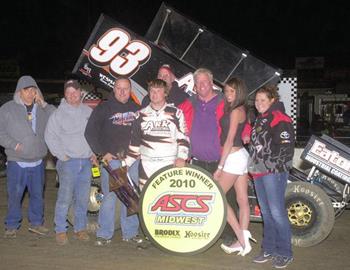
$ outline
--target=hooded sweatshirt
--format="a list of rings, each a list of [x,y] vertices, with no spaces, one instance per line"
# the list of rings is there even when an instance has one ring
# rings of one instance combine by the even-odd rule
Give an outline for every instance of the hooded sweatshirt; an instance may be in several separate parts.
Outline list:
[[[140,107],[130,99],[125,103],[120,103],[112,93],[106,102],[100,104],[94,109],[86,127],[85,136],[94,153],[102,156],[108,153],[114,154],[126,152],[130,141],[132,123],[135,119],[135,113]]]
[[[64,161],[70,158],[91,158],[92,152],[84,136],[85,128],[92,111],[92,109],[86,105],[81,103],[78,107],[73,106],[67,103],[65,99],[62,99],[58,109],[50,116],[45,133],[45,140],[52,154],[62,161]]]
[[[47,153],[47,148],[44,139],[44,133],[47,122],[50,115],[55,109],[55,107],[46,103],[42,106],[37,106],[35,115],[36,121],[35,132],[32,128],[31,122],[28,119],[26,107],[20,97],[20,90],[29,87],[36,87],[41,95],[41,92],[35,80],[30,76],[22,76],[18,81],[14,95],[13,100],[6,103],[0,108],[0,144],[5,148],[5,152],[9,161],[28,162],[34,162],[43,159]],[[15,147],[19,143],[23,145],[23,151],[15,151]]]

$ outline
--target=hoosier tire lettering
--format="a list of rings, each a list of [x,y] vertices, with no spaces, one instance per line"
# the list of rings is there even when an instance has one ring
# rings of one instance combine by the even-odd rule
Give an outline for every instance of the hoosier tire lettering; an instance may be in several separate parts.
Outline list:
[[[335,215],[331,201],[325,192],[319,187],[310,183],[298,182],[288,183],[285,198],[289,221],[290,221],[292,230],[292,244],[301,247],[309,247],[317,244],[324,240],[330,233],[334,225]]]
[[[185,238],[198,239],[208,239],[210,237],[210,233],[204,232],[205,231],[197,232],[189,231],[185,231],[185,236],[184,236]]]

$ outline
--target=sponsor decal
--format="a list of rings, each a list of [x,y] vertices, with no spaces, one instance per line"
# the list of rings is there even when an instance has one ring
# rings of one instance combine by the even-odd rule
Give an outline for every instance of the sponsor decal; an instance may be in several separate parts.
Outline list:
[[[90,68],[88,63],[85,63],[83,67],[78,69],[80,70],[79,71],[84,75],[88,77],[92,78],[91,73],[91,68]]]
[[[290,134],[286,131],[284,131],[280,133],[280,138],[283,139],[289,139],[290,138]]]
[[[336,178],[345,182],[350,183],[350,160],[346,157],[344,153],[336,150],[325,142],[320,139],[316,139],[316,137],[311,137],[313,138],[309,140],[313,143],[305,149],[302,155],[303,159],[308,161],[313,164],[319,169],[334,176]]]
[[[99,79],[100,83],[105,84],[103,85],[110,87],[108,88],[113,88],[114,84],[114,80],[107,76],[103,74],[99,73]]]
[[[256,129],[256,133],[260,133],[262,131],[262,127],[260,126],[259,125]]]
[[[140,201],[141,205],[140,218],[144,231],[151,241],[161,249],[171,253],[182,254],[193,254],[201,252],[205,250],[215,243],[219,237],[226,223],[226,203],[225,196],[221,189],[212,178],[211,174],[196,166],[189,165],[183,168],[177,168],[172,166],[168,166],[156,172],[146,184],[143,190]]]
[[[112,115],[109,119],[112,120],[113,125],[120,125],[127,126],[131,126],[131,125],[135,118],[135,113],[133,112],[125,112],[123,113],[116,113]]]
[[[142,123],[141,124],[141,131],[142,129],[145,134],[152,134],[165,135],[170,132],[170,127],[169,129],[170,122],[167,120],[162,120],[160,121],[149,121]]]

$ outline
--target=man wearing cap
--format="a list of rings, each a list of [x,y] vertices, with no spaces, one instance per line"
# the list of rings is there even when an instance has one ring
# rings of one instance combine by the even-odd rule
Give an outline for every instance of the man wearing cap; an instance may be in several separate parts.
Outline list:
[[[168,104],[174,104],[177,108],[177,106],[185,101],[189,96],[187,93],[180,88],[175,80],[176,78],[174,73],[172,69],[169,64],[165,64],[160,67],[158,71],[157,78],[162,80],[165,81],[169,90],[168,92],[167,101]],[[146,95],[142,101],[142,108],[144,108],[148,105],[150,104],[150,100],[149,95]]]
[[[84,131],[92,110],[91,108],[81,102],[81,88],[79,84],[76,80],[68,80],[64,85],[64,96],[58,108],[49,118],[45,133],[45,140],[52,154],[58,159],[56,166],[59,177],[59,187],[55,209],[55,217],[54,217],[56,237],[56,241],[58,245],[64,245],[68,243],[67,230],[68,225],[66,221],[69,207],[73,202],[74,212],[74,238],[80,240],[85,241],[89,241],[89,236],[86,231],[87,223],[87,212],[90,190],[91,168],[91,162],[96,163],[96,159],[84,136]]]
[[[44,225],[44,202],[43,195],[45,179],[44,178],[44,164],[43,159],[47,153],[47,148],[44,139],[44,132],[50,114],[54,111],[55,107],[46,103],[40,90],[35,80],[30,76],[23,76],[18,80],[13,100],[6,103],[0,108],[0,143],[5,149],[8,161],[7,168],[8,211],[5,220],[5,238],[16,238],[17,232],[21,224],[22,219],[21,204],[24,192],[27,187],[29,195],[28,219],[30,224],[28,230],[33,233],[45,235],[50,231]]]

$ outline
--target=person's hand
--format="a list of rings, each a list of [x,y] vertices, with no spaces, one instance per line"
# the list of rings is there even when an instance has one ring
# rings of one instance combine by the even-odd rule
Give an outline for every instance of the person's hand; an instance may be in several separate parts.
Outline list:
[[[109,163],[111,160],[116,159],[118,158],[110,153],[106,153],[103,157],[103,161],[106,161],[104,162]]]
[[[247,144],[250,143],[250,137],[248,136],[246,136],[242,138],[243,144]]]
[[[37,104],[42,107],[45,107],[46,106],[46,102],[45,102],[43,97],[41,93],[40,94],[39,90],[36,91],[35,99],[34,99],[36,104]]]
[[[174,163],[175,167],[180,167],[178,168],[185,167],[186,163],[186,162],[185,160],[181,158],[177,158]]]
[[[218,181],[220,178],[222,173],[222,169],[218,169],[214,172],[213,176],[214,180]]]
[[[22,151],[23,149],[23,145],[24,144],[18,143],[17,144],[15,147],[15,151],[18,153]]]
[[[100,165],[98,163],[98,162],[97,158],[95,154],[92,154],[92,156],[90,158],[91,163],[96,166]]]

